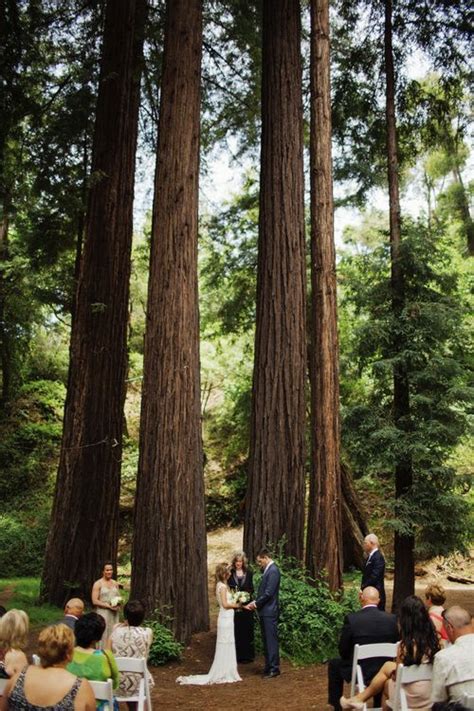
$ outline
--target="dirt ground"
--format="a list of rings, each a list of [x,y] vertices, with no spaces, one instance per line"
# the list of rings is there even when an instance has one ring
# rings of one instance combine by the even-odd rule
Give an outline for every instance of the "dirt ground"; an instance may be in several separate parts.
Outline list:
[[[262,680],[263,658],[258,658],[255,663],[239,666],[239,672],[243,679],[241,683],[205,687],[179,686],[175,681],[177,676],[207,672],[211,665],[214,653],[216,634],[216,607],[213,602],[213,586],[210,580],[211,622],[211,632],[195,635],[179,663],[170,663],[164,667],[152,669],[156,685],[153,694],[155,705],[162,709],[237,709],[241,706],[247,711],[287,709],[326,711],[332,708],[327,705],[327,665],[313,665],[302,668],[293,667],[289,662],[282,660],[281,676],[271,680]],[[425,567],[427,575],[417,577],[416,594],[422,594],[427,583],[436,579],[447,589],[447,605],[458,604],[468,609],[474,617],[474,586],[450,582],[446,579],[447,569],[444,563],[436,561]],[[220,560],[230,560],[233,551],[242,547],[242,529],[221,529],[208,535],[208,562],[210,572]],[[458,560],[457,566],[462,572],[462,576],[472,577],[471,562]],[[387,579],[387,609],[390,609],[392,582]]]
[[[181,661],[150,669],[156,682],[152,697],[155,709],[221,709],[239,711],[241,706],[246,711],[297,709],[303,711],[312,709],[318,711],[330,711],[326,702],[327,684],[327,670],[325,665],[313,665],[299,669],[283,659],[281,667],[281,676],[271,680],[262,679],[263,658],[257,658],[254,663],[238,666],[243,682],[206,687],[181,686],[176,683],[176,676],[208,672],[214,653],[216,634],[217,606],[214,595],[214,583],[210,578],[209,585],[210,595],[211,631],[193,636],[191,643],[184,653]],[[455,559],[450,561],[434,561],[424,567],[425,575],[417,577],[416,592],[421,595],[428,582],[438,581],[447,589],[447,605],[458,604],[468,609],[474,617],[474,586],[447,581],[447,573],[455,571],[463,577],[474,578],[474,560]],[[213,571],[218,561],[230,560],[232,552],[242,547],[242,529],[223,529],[209,533],[208,538],[208,559],[209,571]],[[34,652],[38,630],[33,630],[28,652]],[[387,579],[387,609],[390,609],[392,582]],[[8,597],[6,589],[2,598]]]

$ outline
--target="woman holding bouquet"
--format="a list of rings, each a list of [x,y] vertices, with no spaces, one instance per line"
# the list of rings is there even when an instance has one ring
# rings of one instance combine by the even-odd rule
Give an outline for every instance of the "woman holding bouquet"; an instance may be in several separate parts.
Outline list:
[[[178,677],[176,681],[181,684],[207,685],[211,684],[232,683],[242,680],[238,673],[234,635],[234,611],[240,608],[240,603],[233,602],[228,585],[229,575],[229,568],[227,563],[221,563],[217,565],[215,574],[216,580],[216,595],[219,608],[219,614],[217,624],[217,638],[214,658],[209,674],[182,676]]]
[[[103,570],[102,577],[94,583],[91,596],[93,605],[96,607],[96,612],[104,618],[106,625],[101,642],[101,647],[104,649],[112,633],[113,628],[119,621],[119,608],[121,601],[118,582],[113,579],[113,566],[111,562],[105,562]]]
[[[240,663],[249,663],[254,661],[255,654],[254,647],[254,615],[252,611],[242,609],[235,612],[234,619],[234,626],[237,661]],[[240,593],[247,593],[247,596],[242,595],[241,602],[246,603],[252,599],[254,594],[253,577],[251,570],[248,567],[248,562],[244,552],[240,551],[234,554],[232,559],[228,584],[232,592],[236,595]]]

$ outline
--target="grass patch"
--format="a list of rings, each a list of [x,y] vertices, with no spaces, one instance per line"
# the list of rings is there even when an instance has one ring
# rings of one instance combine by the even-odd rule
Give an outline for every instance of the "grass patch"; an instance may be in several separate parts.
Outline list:
[[[8,609],[16,608],[24,610],[28,614],[31,626],[45,626],[57,622],[63,615],[62,609],[52,605],[39,602],[39,597],[40,579],[36,577],[26,577],[22,578],[6,578],[0,579],[0,596],[3,598],[4,593],[12,589],[12,593],[4,603],[4,606]]]

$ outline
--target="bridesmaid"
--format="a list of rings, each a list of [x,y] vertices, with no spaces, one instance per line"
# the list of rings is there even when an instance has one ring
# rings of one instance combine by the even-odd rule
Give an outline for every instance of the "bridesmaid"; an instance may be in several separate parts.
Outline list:
[[[253,662],[255,657],[254,644],[254,617],[253,612],[244,609],[237,610],[234,616],[234,629],[237,659],[238,663],[246,663]],[[230,576],[227,583],[232,591],[244,591],[249,593],[251,598],[253,598],[254,590],[252,573],[248,566],[248,562],[244,552],[240,551],[235,553],[232,559],[230,570]]]
[[[94,583],[91,596],[92,600],[92,604],[96,607],[96,612],[104,618],[106,625],[101,641],[101,648],[104,649],[108,644],[113,628],[119,621],[119,605],[112,605],[111,602],[115,597],[119,597],[120,595],[118,582],[113,579],[113,567],[111,562],[105,562],[101,578]]]

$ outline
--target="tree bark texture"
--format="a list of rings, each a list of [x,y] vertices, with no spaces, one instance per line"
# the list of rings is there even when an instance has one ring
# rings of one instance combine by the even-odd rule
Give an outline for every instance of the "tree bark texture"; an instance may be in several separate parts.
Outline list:
[[[163,615],[171,616],[173,631],[180,640],[187,641],[194,632],[208,629],[207,554],[200,400],[199,326],[197,270],[200,91],[202,41],[202,0],[169,0],[167,4],[164,57],[160,109],[145,347],[139,459],[132,557],[132,595],[144,601],[148,610],[158,609]]]
[[[404,278],[400,259],[401,241],[401,219],[399,189],[399,175],[395,99],[395,76],[392,37],[392,0],[385,0],[385,35],[384,39],[386,86],[386,116],[390,233],[392,306],[394,318],[400,317],[404,307]],[[395,576],[394,582],[393,609],[395,612],[405,597],[414,594],[414,537],[395,532],[394,548]],[[394,420],[397,427],[404,431],[409,425],[410,407],[409,380],[406,365],[399,361],[394,367],[393,379],[394,405]],[[395,485],[396,499],[404,496],[410,491],[413,481],[412,463],[409,453],[395,465]],[[403,349],[403,345],[398,341],[393,344],[395,354],[397,349]]]
[[[366,561],[364,557],[363,548],[364,537],[369,533],[366,514],[357,494],[349,468],[342,463],[340,467],[341,473],[342,511],[343,566],[345,571],[352,567],[356,567],[363,569]]]
[[[247,554],[253,558],[262,545],[275,544],[286,536],[285,552],[301,561],[303,554],[304,500],[305,492],[305,374],[306,364],[304,198],[300,34],[300,4],[298,0],[263,0],[262,119],[260,201],[257,288],[257,308],[249,467],[244,534],[244,544]]]
[[[128,302],[132,236],[132,213],[140,81],[146,0],[109,0],[106,9],[99,90],[94,133],[91,182],[85,224],[85,239],[75,303],[70,352],[70,363],[61,452],[42,582],[42,596],[61,606],[71,586],[89,599],[93,581],[99,577],[105,559],[115,561],[117,553],[123,408],[126,390]]]
[[[330,73],[329,0],[311,0],[311,119],[310,142],[311,196],[311,275],[312,287],[311,310],[311,339],[310,359],[312,460],[308,514],[306,566],[311,577],[316,578],[325,570],[331,590],[342,588],[342,571],[343,567],[342,546],[340,449],[338,336],[337,327],[337,292],[334,236],[331,138],[332,134]]]

